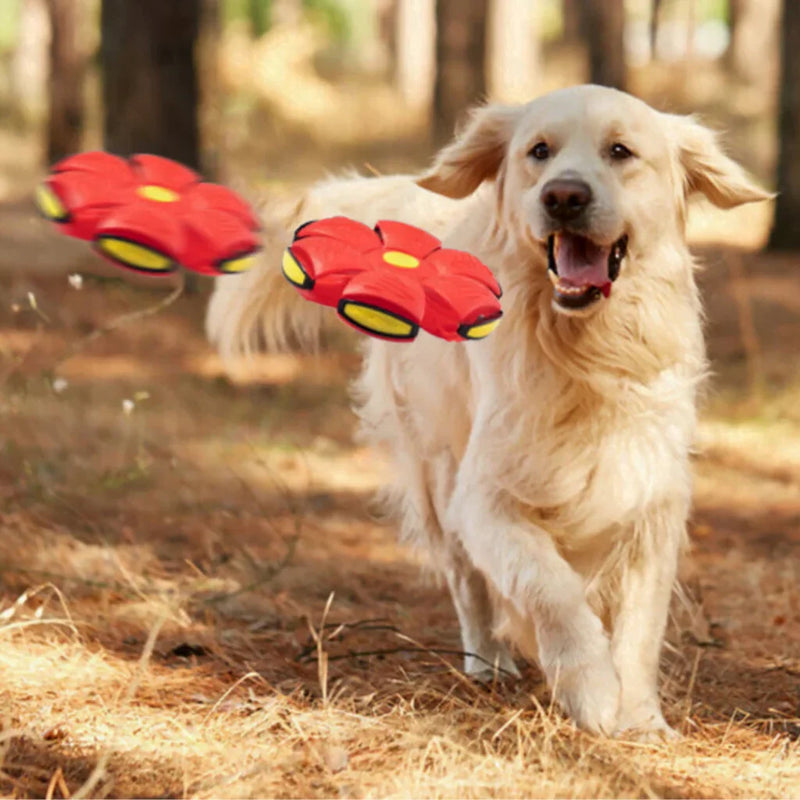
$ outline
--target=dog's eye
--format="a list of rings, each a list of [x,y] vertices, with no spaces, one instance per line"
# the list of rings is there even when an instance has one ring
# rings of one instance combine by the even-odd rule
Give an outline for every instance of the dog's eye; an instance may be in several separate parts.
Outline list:
[[[550,149],[546,142],[541,141],[534,145],[529,152],[528,155],[537,160],[546,160],[550,154]]]
[[[634,154],[629,148],[622,144],[617,142],[612,144],[609,149],[609,153],[612,159],[620,161],[625,160],[632,157]]]

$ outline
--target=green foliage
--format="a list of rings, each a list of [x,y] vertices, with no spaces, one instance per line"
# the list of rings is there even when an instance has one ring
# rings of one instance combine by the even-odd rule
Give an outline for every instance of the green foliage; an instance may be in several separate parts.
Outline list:
[[[18,32],[21,0],[2,0],[0,3],[0,53],[12,50],[15,46]]]
[[[265,34],[269,29],[271,25],[272,5],[272,0],[248,0],[249,19],[251,31],[255,37],[259,37]]]
[[[730,0],[703,0],[699,4],[699,12],[698,17],[705,20],[712,19],[728,22],[730,18]]]
[[[272,0],[222,0],[221,8],[223,25],[234,23],[242,23],[247,25],[254,37],[259,37],[269,30],[272,20]]]
[[[353,32],[353,19],[348,12],[351,5],[343,0],[303,0],[303,7],[313,19],[324,27],[329,37],[337,44],[344,44],[351,40]]]

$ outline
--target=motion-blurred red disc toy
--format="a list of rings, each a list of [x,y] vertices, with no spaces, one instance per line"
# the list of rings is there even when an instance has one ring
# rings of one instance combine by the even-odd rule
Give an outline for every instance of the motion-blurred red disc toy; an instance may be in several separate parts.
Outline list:
[[[345,217],[334,217],[307,223],[297,230],[292,244],[284,253],[282,267],[284,275],[306,299],[335,308],[342,319],[355,328],[377,338],[394,341],[412,341],[421,329],[449,341],[481,339],[493,331],[502,315],[500,287],[489,269],[470,253],[444,248],[438,239],[421,229],[395,221],[379,221],[374,229]]]
[[[92,242],[97,251],[115,264],[144,273],[161,274],[174,272],[180,267],[203,274],[217,275],[243,272],[252,265],[254,253],[260,249],[258,221],[247,203],[228,188],[204,181],[196,172],[172,160],[148,154],[134,155],[127,160],[98,150],[71,156],[55,164],[50,175],[36,190],[36,203],[41,213],[65,234]]]

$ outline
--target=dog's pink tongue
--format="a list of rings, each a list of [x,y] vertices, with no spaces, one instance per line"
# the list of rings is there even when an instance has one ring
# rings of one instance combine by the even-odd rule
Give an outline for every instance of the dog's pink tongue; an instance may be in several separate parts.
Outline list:
[[[562,282],[574,286],[584,286],[589,285],[602,288],[610,284],[608,273],[608,261],[610,253],[610,247],[604,247],[597,245],[588,239],[577,235],[565,233],[559,236],[560,240],[557,244],[555,258],[558,275]]]

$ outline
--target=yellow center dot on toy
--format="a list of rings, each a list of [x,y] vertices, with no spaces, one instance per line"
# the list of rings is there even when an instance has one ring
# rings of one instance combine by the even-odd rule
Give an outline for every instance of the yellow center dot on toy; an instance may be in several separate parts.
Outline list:
[[[390,265],[403,268],[415,268],[419,266],[420,262],[418,259],[411,255],[400,251],[388,251],[383,254],[383,260]]]
[[[175,202],[180,199],[180,195],[174,191],[162,186],[154,185],[145,185],[137,189],[137,193],[146,199],[156,202],[166,203]]]

